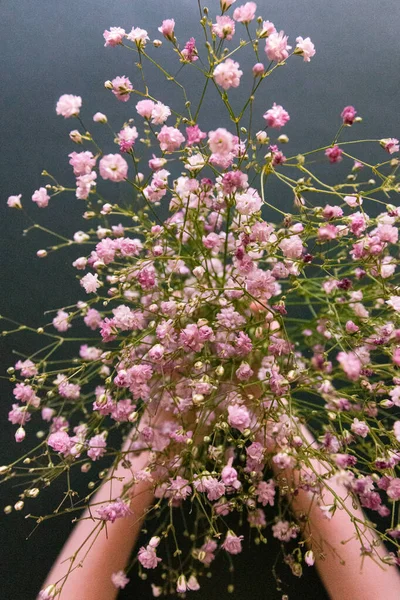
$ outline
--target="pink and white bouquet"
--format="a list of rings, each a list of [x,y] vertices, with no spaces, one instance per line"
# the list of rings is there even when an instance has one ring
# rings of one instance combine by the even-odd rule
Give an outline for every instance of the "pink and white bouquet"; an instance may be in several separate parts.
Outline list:
[[[99,531],[130,513],[129,502],[138,481],[150,482],[155,499],[146,516],[157,523],[152,535],[133,557],[130,568],[152,571],[153,592],[197,590],[218,552],[234,555],[242,551],[243,533],[230,528],[229,514],[240,513],[253,529],[258,543],[273,536],[282,542],[282,557],[296,576],[322,551],[315,539],[308,540],[308,516],[296,514],[292,499],[306,492],[328,520],[337,511],[349,511],[348,504],[331,486],[332,476],[340,479],[352,501],[388,520],[387,527],[379,528],[371,521],[353,522],[361,553],[372,556],[378,551],[367,542],[372,529],[389,546],[383,562],[400,565],[400,530],[396,518],[400,496],[400,290],[398,245],[400,210],[393,198],[398,192],[398,139],[348,140],[361,121],[352,105],[342,109],[337,134],[322,147],[292,156],[288,137],[282,132],[291,116],[277,99],[259,114],[253,110],[254,98],[267,89],[270,78],[290,60],[308,63],[316,53],[309,37],[294,40],[258,15],[254,1],[234,8],[234,0],[222,0],[219,16],[200,7],[200,31],[188,40],[178,39],[172,17],[151,31],[113,27],[104,32],[105,46],[130,50],[137,60],[133,76],[119,75],[104,85],[126,108],[126,122],[114,125],[113,119],[97,111],[92,117],[79,95],[63,94],[56,104],[57,114],[74,122],[68,159],[77,183],[72,189],[45,171],[46,183],[31,195],[39,210],[53,204],[61,194],[70,194],[82,205],[85,227],[50,248],[37,250],[40,259],[63,247],[76,246],[75,268],[84,294],[74,306],[64,307],[36,331],[46,343],[7,370],[15,385],[8,419],[16,426],[15,440],[22,445],[40,429],[36,447],[0,470],[3,480],[24,476],[25,487],[16,508],[68,473],[68,500],[57,512],[60,516],[90,506],[93,528]],[[129,467],[144,452],[148,458],[144,468],[134,470],[121,495],[98,507],[90,502],[97,489],[122,464]],[[145,77],[151,68],[182,93],[182,109],[167,106],[168,98],[153,95]],[[220,101],[212,131],[202,125],[202,102],[211,89]],[[293,212],[282,212],[278,197],[269,194],[268,184],[274,177],[293,198]],[[95,479],[85,499],[71,493],[76,469]],[[204,82],[201,96],[194,99],[184,85],[187,70],[194,69]],[[177,538],[174,524],[186,506],[190,512],[185,540]],[[165,46],[176,52],[177,76],[161,66]],[[332,185],[323,180],[341,161],[346,168],[344,180]],[[368,144],[378,163],[358,159],[352,152],[361,143]],[[251,83],[246,102],[238,108],[235,95],[243,77]],[[102,149],[96,140],[99,128],[110,129],[109,145]],[[128,188],[129,194],[117,204],[112,186]],[[62,589],[62,580],[42,595],[54,599]],[[159,557],[165,544],[173,548],[168,565]],[[21,194],[8,198],[10,208],[23,208]],[[111,470],[92,475],[101,459]],[[240,62],[243,49],[252,51],[252,61]],[[127,581],[124,573],[115,576],[117,588]],[[12,331],[37,330],[19,323]],[[226,110],[230,126],[220,124]]]

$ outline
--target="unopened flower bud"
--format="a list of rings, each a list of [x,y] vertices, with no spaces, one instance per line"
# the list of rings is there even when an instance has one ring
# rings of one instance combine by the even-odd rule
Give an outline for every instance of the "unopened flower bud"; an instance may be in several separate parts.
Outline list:
[[[25,429],[23,427],[19,427],[16,432],[15,435],[15,439],[17,443],[19,443],[23,441],[25,439],[26,435]]]
[[[187,588],[187,585],[186,578],[184,575],[180,575],[178,579],[177,584],[176,590],[178,593],[182,593],[186,592]]]
[[[149,544],[152,548],[154,548],[158,547],[159,544],[161,540],[162,539],[158,536],[154,536],[150,539]]]
[[[138,412],[136,411],[134,411],[129,414],[128,419],[129,422],[132,423],[136,421],[138,417]]]

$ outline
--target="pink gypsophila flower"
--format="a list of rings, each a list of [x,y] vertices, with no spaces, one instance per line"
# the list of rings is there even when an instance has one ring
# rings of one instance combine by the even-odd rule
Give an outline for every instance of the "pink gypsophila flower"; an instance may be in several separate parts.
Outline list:
[[[247,408],[243,406],[237,405],[233,405],[228,407],[228,422],[230,426],[237,429],[242,432],[249,427],[251,421],[249,412]]]
[[[57,115],[61,115],[65,118],[68,118],[79,115],[80,109],[82,105],[82,99],[81,97],[69,94],[63,94],[59,99],[56,106],[56,111]]]
[[[100,161],[99,165],[99,169],[101,177],[105,180],[109,180],[115,182],[120,182],[127,178],[128,169],[128,165],[124,158],[117,154],[108,154],[103,157]]]
[[[236,8],[233,13],[233,19],[238,22],[247,23],[251,22],[254,18],[257,7],[256,3],[252,2],[248,2],[243,5]]]
[[[228,16],[217,16],[216,19],[217,22],[212,26],[212,30],[214,34],[223,39],[231,40],[235,32],[235,22]]]
[[[395,138],[388,138],[380,140],[380,142],[381,146],[390,154],[392,154],[399,151],[399,140]]]
[[[49,439],[48,437],[47,443],[53,450],[66,456],[68,455],[72,444],[72,441],[68,434],[64,431],[58,431],[49,435]]]
[[[237,536],[232,532],[228,532],[224,542],[221,546],[226,551],[231,554],[237,554],[241,552],[242,548],[241,543],[244,538],[243,534],[242,536]]]
[[[288,36],[285,36],[284,31],[279,32],[275,32],[270,34],[266,41],[265,51],[269,60],[277,62],[281,62],[287,59],[289,55],[289,51],[292,47],[287,44]]]
[[[330,163],[332,164],[340,162],[342,160],[342,156],[343,152],[337,145],[334,145],[333,147],[326,149],[325,154],[328,158]]]
[[[152,115],[153,107],[154,109],[155,103],[151,100],[147,99],[139,101],[136,105],[136,109],[139,115],[143,117],[143,118],[150,119]]]
[[[119,133],[117,137],[119,147],[121,152],[129,152],[133,147],[135,142],[139,135],[136,127],[132,127],[126,126]]]
[[[110,30],[105,30],[103,34],[105,41],[104,47],[108,47],[106,46],[114,47],[121,44],[126,34],[125,29],[118,27],[110,27]]]
[[[52,322],[54,327],[60,332],[64,332],[68,330],[71,326],[68,322],[69,313],[65,312],[66,311],[59,310],[54,318]]]
[[[75,176],[79,176],[89,174],[95,166],[96,160],[91,151],[85,151],[83,152],[73,152],[68,155],[70,159],[69,164],[73,167],[73,171]]]
[[[111,574],[111,580],[115,588],[120,589],[124,589],[129,582],[130,580],[126,575],[123,570],[121,570],[117,572]]]
[[[7,205],[12,208],[22,208],[21,200],[22,194],[18,194],[20,195],[13,195],[8,197],[7,201]]]
[[[210,131],[208,134],[208,142],[211,152],[218,155],[224,156],[230,154],[234,149],[235,137],[229,132],[224,128],[219,128],[214,131]]]
[[[185,138],[181,132],[177,129],[173,127],[169,127],[164,125],[160,131],[157,137],[162,151],[172,152],[179,149],[181,145],[185,140]]]
[[[296,38],[297,45],[295,51],[295,52],[302,55],[305,62],[310,62],[311,58],[316,54],[315,47],[310,38],[308,37],[304,39],[300,36]]]
[[[128,77],[122,76],[118,76],[111,81],[112,89],[111,87],[113,93],[119,101],[127,102],[130,96],[130,92],[133,90],[133,86]]]
[[[50,197],[47,192],[46,188],[42,187],[38,189],[40,190],[36,190],[32,196],[32,200],[36,203],[39,208],[43,208],[47,207],[50,199]]]
[[[341,117],[343,121],[343,124],[348,125],[352,125],[354,122],[357,112],[353,106],[349,105],[349,106],[344,107],[343,111],[342,109]]]
[[[161,26],[157,30],[166,38],[170,40],[174,38],[175,19],[168,19],[163,21]]]
[[[116,519],[124,518],[133,513],[127,504],[127,503],[119,498],[117,500],[99,508],[96,512],[101,520],[108,521],[114,523]]]
[[[171,111],[169,107],[158,101],[153,107],[151,113],[151,122],[156,125],[162,125],[167,119],[171,115]]]
[[[214,69],[213,76],[217,84],[221,86],[224,90],[228,90],[232,87],[238,87],[240,83],[240,79],[243,73],[239,68],[239,63],[236,62],[229,58],[228,58]]]

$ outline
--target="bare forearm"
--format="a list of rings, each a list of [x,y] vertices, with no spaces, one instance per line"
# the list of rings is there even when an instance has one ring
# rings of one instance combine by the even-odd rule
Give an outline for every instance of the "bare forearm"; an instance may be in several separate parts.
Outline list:
[[[116,598],[118,590],[112,585],[111,574],[125,568],[137,538],[145,512],[154,500],[151,485],[147,482],[140,482],[133,488],[131,505],[132,515],[111,523],[101,529],[101,521],[91,519],[88,510],[83,514],[61,551],[49,574],[43,587],[57,583],[57,588],[62,587],[60,600],[112,600]],[[95,516],[95,509],[122,494],[123,488],[132,478],[131,470],[120,467],[113,474],[113,479],[105,482],[98,491],[91,502],[92,512]],[[132,461],[135,471],[145,468],[148,460],[148,453],[144,453]]]
[[[366,526],[367,518],[360,506],[354,505],[354,500],[344,485],[334,476],[326,480],[321,505],[330,506],[336,502],[337,508],[331,519],[327,519],[317,502],[317,496],[312,493],[301,489],[291,497],[291,507],[297,518],[306,517],[307,521],[304,532],[308,545],[313,548],[319,574],[332,600],[342,600],[346,597],[356,600],[375,600],[380,597],[389,600],[398,600],[400,596],[400,577],[397,567],[385,565],[381,560],[388,552],[371,529]],[[327,468],[319,461],[312,458],[309,467],[302,468],[302,473],[325,473]],[[286,478],[290,486],[297,487],[300,475],[298,471],[289,469],[277,476]],[[310,444],[314,441],[310,433],[304,427],[303,434]],[[361,554],[361,546],[372,549],[371,556]]]

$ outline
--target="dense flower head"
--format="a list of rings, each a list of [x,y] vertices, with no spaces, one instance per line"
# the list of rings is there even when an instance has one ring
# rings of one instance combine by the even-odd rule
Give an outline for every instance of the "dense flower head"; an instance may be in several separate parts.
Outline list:
[[[311,59],[316,53],[314,44],[311,41],[309,37],[304,39],[300,36],[295,39],[297,44],[295,49],[295,53],[302,54],[304,62],[310,62]]]
[[[70,94],[63,94],[59,99],[56,106],[56,113],[64,117],[64,118],[68,118],[79,115],[82,104],[82,97]]]
[[[265,47],[265,51],[269,60],[277,62],[282,62],[288,58],[291,47],[287,44],[288,38],[283,31],[278,32],[272,32],[267,38]]]
[[[240,83],[240,79],[244,72],[239,69],[239,63],[229,58],[215,67],[213,74],[213,76],[217,84],[221,86],[224,90],[228,90],[232,87],[238,87]]]
[[[255,18],[255,14],[257,7],[256,2],[248,2],[236,8],[233,13],[233,19],[239,22],[245,23],[249,23]]]
[[[125,29],[118,27],[110,27],[110,30],[105,30],[103,34],[105,41],[104,46],[108,46],[113,47],[121,44],[126,34]]]
[[[106,180],[110,180],[114,182],[118,182],[122,181],[127,177],[128,169],[128,165],[124,158],[117,154],[109,154],[104,156],[100,161],[99,165],[99,169],[101,177]]]
[[[279,129],[287,123],[290,119],[288,112],[280,105],[274,103],[272,108],[266,111],[263,116],[266,121],[268,126],[270,127]]]

